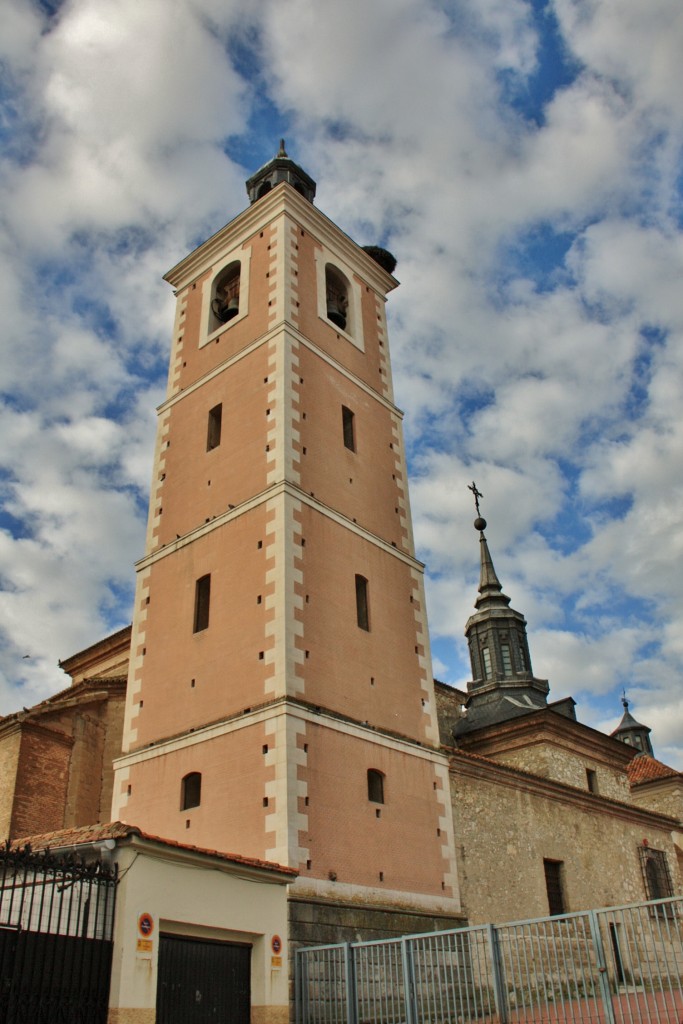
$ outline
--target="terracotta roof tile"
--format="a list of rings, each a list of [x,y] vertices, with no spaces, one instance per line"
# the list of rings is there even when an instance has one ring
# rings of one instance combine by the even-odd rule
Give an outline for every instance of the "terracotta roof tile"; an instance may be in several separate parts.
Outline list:
[[[123,839],[133,835],[170,847],[219,858],[229,862],[297,876],[298,872],[295,868],[290,868],[277,863],[183,843],[144,832],[138,826],[117,822],[89,825],[76,828],[66,829],[25,837],[12,841],[13,846],[19,847],[29,843],[34,850],[49,848],[53,850],[65,847],[105,841],[109,839]]]
[[[633,786],[658,779],[677,777],[680,773],[647,754],[641,754],[633,758],[626,768],[629,781]]]

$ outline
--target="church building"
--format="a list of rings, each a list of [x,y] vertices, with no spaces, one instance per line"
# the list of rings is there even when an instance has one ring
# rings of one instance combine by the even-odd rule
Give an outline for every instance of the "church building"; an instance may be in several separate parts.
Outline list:
[[[247,863],[253,879],[287,894],[262,920],[287,921],[277,958],[299,945],[422,932],[638,901],[681,892],[683,845],[683,776],[655,759],[648,731],[628,711],[611,737],[578,722],[571,697],[549,703],[549,683],[534,676],[524,615],[512,608],[495,571],[474,483],[481,570],[474,612],[465,626],[473,675],[465,693],[433,680],[422,565],[415,556],[400,408],[394,400],[385,305],[397,282],[390,252],[358,245],[314,206],[316,182],[286,154],[283,142],[277,156],[246,181],[250,206],[165,275],[177,297],[166,398],[159,409],[146,545],[138,564],[132,630],[124,629],[62,663],[73,685],[35,707],[0,720],[0,826],[4,836],[52,847],[77,845],[83,834],[144,851],[148,860],[173,857],[237,872]],[[159,928],[223,941],[215,913],[186,922],[190,898],[167,925],[160,895]],[[151,966],[144,1015],[110,1019],[153,1021],[155,966]],[[260,938],[261,988],[266,991],[265,926]],[[280,1010],[263,1022],[287,1017],[280,985]],[[247,942],[244,910],[238,932]]]

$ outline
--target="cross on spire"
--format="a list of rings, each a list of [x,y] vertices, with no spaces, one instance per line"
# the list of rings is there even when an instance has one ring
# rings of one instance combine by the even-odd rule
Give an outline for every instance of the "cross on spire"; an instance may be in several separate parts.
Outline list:
[[[479,499],[484,497],[482,493],[478,489],[475,482],[473,480],[472,484],[468,485],[468,489],[473,493],[477,515],[478,517],[482,514],[480,512]]]

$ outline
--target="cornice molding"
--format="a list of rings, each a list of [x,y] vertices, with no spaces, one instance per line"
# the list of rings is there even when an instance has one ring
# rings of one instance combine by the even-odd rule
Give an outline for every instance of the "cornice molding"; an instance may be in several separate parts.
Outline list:
[[[370,256],[323,213],[304,198],[288,182],[282,182],[255,203],[246,209],[167,272],[163,277],[178,292],[187,287],[210,269],[221,254],[239,246],[256,232],[262,230],[280,216],[288,215],[322,244],[339,252],[354,268],[355,272],[382,297],[398,285],[398,281],[375,262]]]

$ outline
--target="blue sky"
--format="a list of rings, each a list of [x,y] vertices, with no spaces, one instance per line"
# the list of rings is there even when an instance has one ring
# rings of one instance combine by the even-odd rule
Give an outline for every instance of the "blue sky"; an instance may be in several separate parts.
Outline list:
[[[143,550],[156,406],[163,396],[173,301],[162,274],[245,206],[244,180],[287,139],[289,152],[318,181],[317,205],[361,244],[383,244],[397,255],[400,285],[388,305],[396,401],[404,410],[416,545],[428,569],[428,606],[437,677],[462,686],[469,676],[463,629],[476,595],[478,546],[468,482],[478,481],[495,565],[514,606],[527,616],[534,671],[550,681],[552,698],[574,695],[581,719],[602,729],[615,726],[624,686],[638,718],[651,726],[658,756],[683,769],[683,226],[682,222],[683,10],[678,0],[362,0],[144,0],[49,0],[6,0],[0,49],[3,111],[0,123],[0,250],[3,321],[0,408],[0,714],[33,703],[66,683],[56,663],[130,620],[134,561]]]

